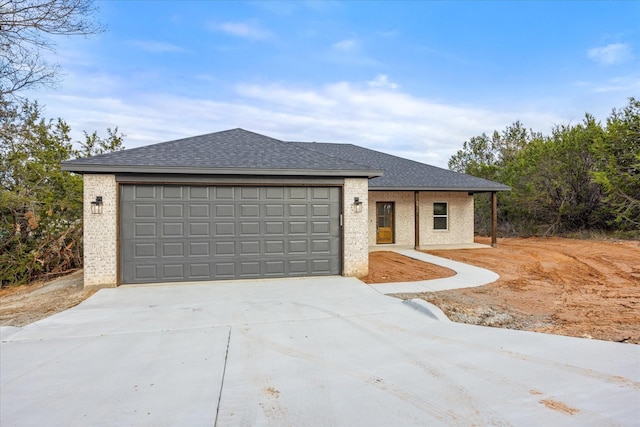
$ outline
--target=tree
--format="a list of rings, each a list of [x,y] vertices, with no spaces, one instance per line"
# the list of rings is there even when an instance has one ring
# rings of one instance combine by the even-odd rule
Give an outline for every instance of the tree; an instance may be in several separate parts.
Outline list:
[[[48,62],[43,56],[44,51],[55,51],[56,45],[49,36],[66,35],[89,35],[102,31],[102,27],[91,19],[97,9],[91,0],[0,0],[0,95],[16,95],[19,91],[38,85],[47,85],[55,82],[60,67]]]
[[[510,232],[521,235],[561,233],[584,230],[621,232],[628,236],[637,236],[640,229],[640,101],[630,97],[628,105],[621,110],[613,109],[605,127],[588,113],[582,123],[556,126],[548,136],[526,130],[518,121],[501,133],[496,130],[490,138],[485,133],[464,142],[463,147],[449,161],[450,169],[501,182],[512,187],[512,192],[499,195],[499,221]],[[476,231],[487,232],[489,206],[488,199],[476,194]]]
[[[107,138],[102,139],[95,132],[90,135],[85,133],[85,141],[80,143],[80,149],[75,149],[70,137],[70,127],[62,120],[45,120],[42,116],[38,104],[25,101],[19,106],[9,102],[3,102],[0,96],[0,200],[0,285],[23,283],[45,275],[55,275],[82,266],[82,177],[60,170],[60,163],[67,159],[122,149],[122,135],[109,129]]]
[[[501,182],[507,185],[512,185],[514,178],[510,173],[511,169],[509,167],[520,152],[535,141],[542,139],[542,135],[531,130],[527,130],[520,121],[516,121],[502,132],[494,131],[490,138],[485,133],[473,137],[463,143],[463,149],[458,151],[448,162],[449,169],[482,178]],[[491,199],[488,193],[474,195],[475,211],[475,230],[484,234],[489,234],[491,223]],[[498,197],[500,206],[513,202],[510,194],[500,193]],[[505,209],[501,208],[498,213],[500,224],[509,225],[510,219],[504,216]]]
[[[507,175],[511,175],[513,192],[510,196],[510,204],[505,205],[505,212],[512,222],[516,223],[521,232],[549,235],[559,232],[598,228],[603,225],[601,219],[601,211],[603,194],[601,186],[592,180],[591,175],[597,165],[591,148],[604,137],[604,131],[601,125],[591,116],[587,114],[583,122],[577,125],[559,125],[554,128],[550,137],[540,139],[520,151],[507,166]]]
[[[606,135],[599,143],[594,146],[594,153],[600,160],[598,170],[593,173],[594,179],[603,186],[606,192],[606,201],[611,208],[610,222],[625,231],[640,230],[640,101],[631,97],[627,106],[621,110],[614,109],[607,121]]]

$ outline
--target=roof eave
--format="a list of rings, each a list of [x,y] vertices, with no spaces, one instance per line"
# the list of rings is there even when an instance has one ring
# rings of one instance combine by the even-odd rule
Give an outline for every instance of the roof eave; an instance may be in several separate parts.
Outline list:
[[[371,186],[367,189],[370,191],[426,191],[461,192],[481,193],[486,192],[506,192],[511,191],[511,187],[505,186],[496,188],[478,187],[434,187],[412,186],[397,187],[383,186]]]
[[[361,170],[310,169],[243,168],[204,168],[182,167],[154,166],[122,165],[110,165],[76,164],[69,162],[65,162],[61,164],[61,169],[65,171],[80,173],[103,173],[107,174],[118,173],[130,173],[179,174],[222,175],[245,175],[284,176],[328,176],[351,177],[362,177],[373,178],[383,176],[383,171],[375,169]]]

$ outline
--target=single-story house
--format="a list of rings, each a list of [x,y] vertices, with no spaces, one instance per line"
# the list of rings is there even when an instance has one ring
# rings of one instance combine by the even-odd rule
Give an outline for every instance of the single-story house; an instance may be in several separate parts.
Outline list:
[[[368,272],[368,251],[380,244],[420,248],[429,245],[473,243],[474,235],[474,193],[508,191],[507,186],[349,144],[286,142],[241,129],[224,131],[63,162],[62,169],[84,175],[84,246],[85,286],[114,286],[125,284],[324,275],[365,276]]]

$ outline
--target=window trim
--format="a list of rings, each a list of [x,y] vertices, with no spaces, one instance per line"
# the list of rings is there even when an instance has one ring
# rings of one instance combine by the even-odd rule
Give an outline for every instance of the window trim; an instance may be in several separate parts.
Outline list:
[[[438,232],[442,232],[449,231],[449,203],[444,201],[440,201],[436,202],[433,202],[433,231]],[[435,204],[444,204],[446,209],[446,214],[442,215],[440,215],[436,214]],[[446,227],[444,228],[436,228],[436,218],[445,218],[446,222]]]

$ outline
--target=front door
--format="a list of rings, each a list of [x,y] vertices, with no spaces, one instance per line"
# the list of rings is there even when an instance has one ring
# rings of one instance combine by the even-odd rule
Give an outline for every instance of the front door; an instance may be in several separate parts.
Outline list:
[[[377,208],[377,217],[376,240],[376,244],[391,244],[394,240],[394,203],[390,202],[379,202],[376,204]]]

